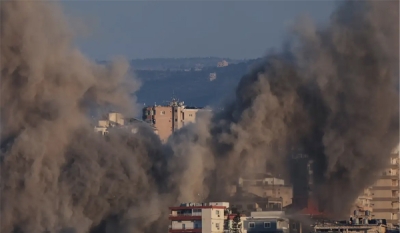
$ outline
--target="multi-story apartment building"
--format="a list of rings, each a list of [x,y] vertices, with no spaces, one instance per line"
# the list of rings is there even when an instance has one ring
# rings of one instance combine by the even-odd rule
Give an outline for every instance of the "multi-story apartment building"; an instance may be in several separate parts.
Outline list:
[[[228,202],[211,202],[209,203],[184,203],[179,206],[175,207],[170,207],[170,214],[169,219],[171,222],[169,229],[169,233],[223,233],[224,231],[225,221],[229,204]]]
[[[372,200],[373,214],[372,216],[377,219],[386,219],[388,224],[393,224],[391,225],[399,224],[399,149],[398,147],[393,150],[390,159],[390,164],[388,168],[384,171],[378,180],[377,180],[372,189],[373,196]]]
[[[142,117],[144,121],[152,125],[158,130],[158,134],[160,138],[164,143],[168,137],[172,134],[173,130],[173,109],[169,106],[160,106],[154,105],[156,106],[145,107],[143,110],[143,117]]]
[[[168,106],[162,106],[158,105],[146,107],[143,110],[143,120],[153,125],[158,130],[158,134],[161,140],[165,142],[172,133],[190,123],[194,123],[198,115],[199,111],[205,111],[205,109],[193,107],[188,107],[183,104],[185,103],[173,99]]]

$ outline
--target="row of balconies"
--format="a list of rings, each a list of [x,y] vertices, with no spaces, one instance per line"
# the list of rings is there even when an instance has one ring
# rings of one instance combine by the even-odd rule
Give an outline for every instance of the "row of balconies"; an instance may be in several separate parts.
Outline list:
[[[175,217],[180,216],[201,216],[202,214],[202,212],[193,212],[191,213],[173,213],[169,215]]]

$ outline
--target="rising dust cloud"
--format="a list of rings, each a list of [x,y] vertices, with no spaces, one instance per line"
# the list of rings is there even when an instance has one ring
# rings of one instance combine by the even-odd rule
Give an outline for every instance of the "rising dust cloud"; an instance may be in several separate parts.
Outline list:
[[[46,232],[90,233],[111,232],[164,232],[167,228],[167,207],[180,202],[223,199],[230,185],[241,173],[259,169],[289,177],[288,160],[291,148],[301,148],[315,160],[315,198],[322,203],[325,210],[337,214],[346,212],[354,199],[364,188],[373,183],[376,176],[387,164],[390,152],[399,142],[399,102],[398,96],[399,46],[399,1],[348,1],[341,4],[333,14],[327,27],[317,28],[306,18],[293,27],[290,39],[280,53],[267,55],[262,64],[243,77],[236,90],[236,97],[226,104],[223,111],[205,116],[196,123],[175,133],[165,146],[147,127],[142,126],[138,135],[116,129],[106,138],[96,135],[90,125],[89,112],[109,105],[130,115],[136,112],[131,96],[139,87],[139,82],[130,74],[128,61],[117,59],[112,65],[102,66],[89,61],[72,45],[73,37],[58,5],[50,2],[2,1],[1,6],[1,197],[1,232],[41,233]]]

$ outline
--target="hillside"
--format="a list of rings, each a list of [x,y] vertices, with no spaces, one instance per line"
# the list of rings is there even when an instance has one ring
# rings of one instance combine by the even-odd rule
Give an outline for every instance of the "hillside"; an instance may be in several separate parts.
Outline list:
[[[259,60],[258,59],[248,61],[230,65],[226,67],[216,68],[218,67],[206,67],[199,71],[192,69],[189,71],[181,71],[145,70],[135,70],[136,75],[141,79],[143,83],[142,87],[137,93],[138,101],[143,104],[150,105],[155,103],[160,104],[165,104],[174,96],[184,101],[187,105],[198,106],[204,106],[217,103],[219,101],[223,98],[233,93],[241,77],[249,70],[250,66]],[[209,74],[215,72],[217,77],[215,80],[210,81]]]
[[[230,64],[234,64],[239,63],[245,61],[239,60],[235,60],[227,58],[209,57],[203,58],[163,58],[141,59],[137,59],[131,60],[131,65],[134,69],[139,70],[182,70],[194,68],[202,68],[207,67],[216,66],[219,61],[226,60]]]

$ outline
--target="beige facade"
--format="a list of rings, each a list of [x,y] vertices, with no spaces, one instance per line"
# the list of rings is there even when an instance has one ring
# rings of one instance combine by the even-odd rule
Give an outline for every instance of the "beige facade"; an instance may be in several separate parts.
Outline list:
[[[183,105],[183,102],[179,102],[173,99],[169,106],[157,106],[145,107],[143,110],[143,120],[151,124],[157,128],[159,137],[160,137],[161,141],[166,142],[170,135],[175,131],[180,129],[186,125],[196,122],[197,114],[201,111],[208,111],[203,109],[197,108],[187,107]]]
[[[170,207],[170,214],[169,218],[171,222],[168,233],[185,233],[189,232],[206,233],[224,233],[224,228],[226,215],[226,211],[229,207],[229,203],[225,202],[212,202],[208,203],[182,203],[180,206]]]
[[[192,123],[196,122],[196,120],[197,112],[201,109],[195,108],[187,108],[184,106],[173,106],[173,115],[174,119],[173,126],[174,131],[179,129],[190,123]]]
[[[169,106],[154,106],[150,107],[147,107],[143,109],[143,120],[151,124],[158,130],[158,134],[161,140],[161,141],[165,142],[172,133],[173,131],[172,125],[173,117],[172,108]]]
[[[373,210],[372,217],[378,219],[386,219],[389,224],[399,224],[399,152],[397,147],[393,152],[390,159],[390,164],[388,168],[384,171],[380,177],[376,182],[372,188],[372,197],[373,195],[372,204]]]

